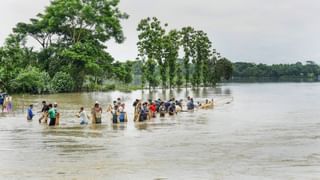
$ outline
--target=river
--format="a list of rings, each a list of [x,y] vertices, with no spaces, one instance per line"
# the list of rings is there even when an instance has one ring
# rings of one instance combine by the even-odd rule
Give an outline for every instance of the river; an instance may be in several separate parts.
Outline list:
[[[229,83],[214,89],[210,88],[198,90],[164,92],[160,90],[151,93],[138,91],[130,93],[113,92],[107,93],[87,93],[61,94],[41,96],[14,96],[15,112],[10,114],[0,114],[0,179],[142,179],[215,179],[219,180],[240,179],[316,179],[320,177],[320,83]],[[202,101],[206,98],[215,98],[217,104],[215,108],[210,110],[199,110],[194,112],[182,113],[175,117],[158,118],[146,123],[132,123],[132,102],[137,98],[169,98],[173,96],[183,99],[187,96],[193,96],[196,101]],[[103,114],[102,125],[96,125],[79,126],[79,120],[74,116],[82,105],[88,112],[94,101],[99,101],[104,107],[118,97],[123,98],[126,103],[130,121],[126,124],[112,125],[110,119],[110,115]],[[60,126],[53,129],[38,123],[38,114],[33,122],[27,122],[25,116],[25,109],[28,104],[33,103],[36,111],[40,110],[40,104],[43,99],[49,102],[58,102],[62,117]]]

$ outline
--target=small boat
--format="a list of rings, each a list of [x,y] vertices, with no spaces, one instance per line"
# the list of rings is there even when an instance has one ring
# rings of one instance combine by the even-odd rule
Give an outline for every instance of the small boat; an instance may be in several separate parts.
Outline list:
[[[203,109],[207,109],[215,107],[214,106],[214,102],[212,101],[207,102],[209,103],[203,104],[198,108]]]

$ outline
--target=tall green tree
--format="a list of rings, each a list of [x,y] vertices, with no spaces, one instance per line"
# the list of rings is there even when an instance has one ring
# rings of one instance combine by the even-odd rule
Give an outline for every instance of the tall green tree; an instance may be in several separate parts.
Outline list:
[[[124,41],[124,38],[120,20],[128,18],[127,14],[121,12],[118,8],[119,0],[64,0],[53,0],[49,6],[48,6],[43,14],[38,14],[36,18],[31,19],[31,23],[18,23],[16,28],[14,30],[15,32],[25,34],[30,36],[37,40],[43,48],[49,47],[52,43],[57,44],[62,44],[70,45],[88,40],[88,39],[95,40],[101,43],[105,43],[112,38],[114,38],[116,42],[120,43]]]
[[[149,63],[155,60],[159,66],[162,85],[164,87],[166,87],[167,79],[167,71],[168,65],[164,58],[164,54],[163,50],[164,44],[164,37],[167,31],[163,28],[167,26],[167,24],[162,25],[160,21],[155,17],[151,18],[142,19],[138,25],[137,31],[140,32],[138,36],[139,40],[137,44],[138,48],[139,54],[138,56],[142,59],[146,59],[147,61],[145,62]],[[145,67],[149,67],[151,66],[147,66]]]
[[[163,42],[164,48],[164,57],[165,61],[168,66],[169,82],[169,86],[170,90],[175,84],[175,80],[177,71],[177,62],[179,54],[180,42],[180,33],[176,30],[171,30],[168,34],[164,36],[164,44]]]
[[[204,85],[207,82],[206,75],[207,71],[204,71],[204,66],[208,66],[206,64],[209,59],[210,59],[211,55],[211,48],[212,44],[208,37],[206,33],[202,31],[196,31],[194,44],[194,48],[195,52],[193,55],[193,63],[195,66],[195,70],[193,74],[193,81],[192,81],[194,86],[199,87],[203,81]]]
[[[230,61],[226,58],[222,58],[218,60],[217,59],[216,66],[216,76],[218,77],[219,81],[223,79],[225,80],[229,80],[232,76],[233,70],[233,66],[231,62],[232,61]]]
[[[177,63],[176,72],[176,84],[179,89],[183,84],[183,82],[184,76],[183,71],[182,67],[183,69],[183,65],[179,63]]]
[[[144,63],[143,70],[143,82],[145,79],[148,83],[149,87],[149,89],[157,87],[159,84],[159,83],[156,72],[157,70],[157,63],[153,59],[149,59]]]
[[[38,14],[36,18],[31,19],[30,23],[18,23],[13,32],[34,38],[42,47],[39,54],[38,61],[45,70],[52,76],[59,71],[69,72],[76,82],[76,88],[80,90],[86,76],[103,77],[106,75],[102,72],[110,72],[111,66],[113,59],[106,51],[105,43],[113,38],[117,43],[121,43],[125,40],[120,21],[129,17],[126,13],[122,13],[118,8],[119,0],[53,0],[49,6],[45,9],[44,13]]]
[[[182,37],[181,38],[181,42],[184,54],[183,61],[184,61],[185,79],[185,84],[186,88],[187,88],[190,81],[190,62],[192,61],[192,57],[194,57],[194,42],[195,32],[194,28],[190,27],[186,27],[182,28],[181,32],[180,32]]]
[[[107,72],[111,72],[111,63],[113,62],[113,58],[107,52],[88,41],[84,43],[76,43],[71,47],[64,50],[59,55],[61,60],[67,61],[69,65],[64,67],[66,68],[65,72],[69,72],[73,78],[76,82],[76,88],[81,89],[83,82],[84,84],[85,76],[90,75],[94,77],[96,83],[99,82],[107,76],[108,76]]]
[[[133,63],[129,61],[128,61],[124,63],[117,62],[113,64],[113,74],[115,79],[120,81],[126,84],[128,84],[132,82],[133,78],[132,69]]]
[[[35,64],[35,57],[33,53],[31,48],[27,48],[25,45],[25,35],[12,34],[10,35],[9,35],[5,42],[4,46],[0,48],[0,89],[7,91],[13,90],[12,89],[12,80],[16,78],[20,72],[20,71],[24,69],[30,64],[36,65]]]

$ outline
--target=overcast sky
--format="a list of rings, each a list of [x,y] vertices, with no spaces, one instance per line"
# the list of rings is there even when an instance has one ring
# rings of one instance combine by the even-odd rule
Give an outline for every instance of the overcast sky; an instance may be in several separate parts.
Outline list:
[[[127,39],[124,43],[119,45],[112,43],[108,43],[109,47],[108,51],[117,59],[125,60],[130,59],[134,59],[137,55],[137,47],[136,49],[137,36],[136,27],[140,19],[150,16],[156,16],[163,22],[169,23],[169,28],[179,28],[189,25],[207,32],[213,42],[213,46],[226,57],[233,61],[247,61],[271,64],[272,63],[284,63],[300,61],[313,60],[320,64],[320,25],[319,21],[320,13],[320,0],[121,0],[120,9],[130,15],[129,19],[123,22],[124,33]],[[5,38],[9,33],[16,23],[20,21],[28,22],[28,19],[34,17],[38,12],[42,12],[50,2],[49,0],[0,0],[0,42],[2,45]]]

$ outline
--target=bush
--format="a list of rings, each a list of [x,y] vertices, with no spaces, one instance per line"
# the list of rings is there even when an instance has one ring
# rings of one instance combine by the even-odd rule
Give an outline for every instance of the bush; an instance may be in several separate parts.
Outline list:
[[[104,92],[108,91],[112,91],[116,89],[116,85],[114,84],[106,84],[105,86],[104,84],[102,91],[106,91]]]
[[[28,68],[21,70],[21,71],[18,75],[10,84],[10,91],[17,93],[25,92],[28,93],[42,93],[42,92],[45,88],[46,83],[45,81],[45,77],[43,77],[47,74],[42,72],[38,69],[33,67],[28,67]]]
[[[64,92],[72,92],[74,89],[75,82],[74,81],[70,75],[64,72],[57,72],[53,78],[52,81],[52,88],[54,91],[59,93]]]
[[[41,78],[43,82],[43,87],[42,85],[41,93],[49,93],[53,91],[52,88],[50,75],[46,72],[41,72]]]

